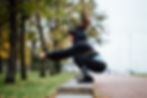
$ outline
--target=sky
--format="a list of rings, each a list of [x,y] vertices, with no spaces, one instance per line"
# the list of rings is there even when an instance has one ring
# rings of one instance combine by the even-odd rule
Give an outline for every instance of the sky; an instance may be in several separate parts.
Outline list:
[[[100,10],[105,12],[108,17],[108,18],[105,22],[105,28],[108,29],[109,36],[109,43],[101,47],[100,50],[98,47],[98,51],[100,51],[102,55],[107,62],[109,67],[114,70],[123,71],[134,70],[140,72],[147,72],[147,28],[146,30],[147,22],[147,0],[96,0],[97,4],[97,10]]]

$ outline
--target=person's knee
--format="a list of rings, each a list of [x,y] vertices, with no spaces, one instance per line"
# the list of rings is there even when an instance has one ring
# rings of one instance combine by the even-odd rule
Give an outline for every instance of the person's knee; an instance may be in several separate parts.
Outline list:
[[[97,73],[101,73],[105,71],[107,67],[106,63],[100,63],[96,65],[95,66],[93,70],[93,71]]]
[[[107,67],[106,63],[102,63],[101,66],[100,72],[104,72],[105,71]]]

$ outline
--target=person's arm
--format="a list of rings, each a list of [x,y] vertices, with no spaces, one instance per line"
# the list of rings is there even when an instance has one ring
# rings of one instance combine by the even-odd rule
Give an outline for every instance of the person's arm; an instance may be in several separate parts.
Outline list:
[[[77,44],[70,48],[69,49],[56,51],[46,53],[44,52],[40,54],[40,58],[45,59],[47,58],[53,60],[58,60],[66,58],[73,56],[78,53],[81,53],[82,52],[90,49],[89,45],[88,45],[84,43],[81,43]]]
[[[83,29],[84,30],[90,25],[90,21],[88,17],[88,14],[85,8],[86,7],[83,7],[82,14],[81,13],[82,21],[79,25],[78,27]]]
[[[55,51],[50,53],[46,53],[46,58],[53,60],[58,60],[70,57],[74,55],[76,51],[75,47],[74,47],[64,50]]]

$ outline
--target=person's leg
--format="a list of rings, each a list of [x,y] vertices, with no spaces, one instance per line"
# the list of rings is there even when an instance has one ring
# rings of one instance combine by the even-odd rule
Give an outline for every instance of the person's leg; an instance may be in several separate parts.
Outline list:
[[[78,81],[82,83],[83,82],[93,82],[93,79],[89,72],[87,67],[86,66],[82,66],[80,69],[83,75],[83,77]]]
[[[105,71],[106,67],[106,63],[105,62],[98,59],[89,58],[85,56],[81,56],[80,60],[81,58],[81,62],[84,66],[85,65],[86,68],[94,72],[100,73]]]
[[[103,62],[101,62],[93,60],[89,60],[88,62],[87,60],[87,68],[92,71],[97,73],[101,73],[105,71],[106,67],[106,64]]]
[[[78,81],[82,83],[85,82],[93,82],[93,79],[89,72],[89,70],[93,71],[94,72],[98,72],[96,73],[100,72],[98,73],[103,72],[106,68],[106,64],[102,62],[99,62],[99,61],[89,57],[82,55],[77,55],[74,59],[76,63],[81,71],[83,75],[83,78]]]
[[[85,65],[85,57],[81,56],[77,56],[80,57],[75,59],[77,60],[75,60],[77,64],[77,65],[79,68],[81,72],[83,77],[78,80],[78,82],[82,83],[89,82],[87,83],[92,82],[93,82],[93,79],[89,72],[88,67],[87,69],[87,65]]]

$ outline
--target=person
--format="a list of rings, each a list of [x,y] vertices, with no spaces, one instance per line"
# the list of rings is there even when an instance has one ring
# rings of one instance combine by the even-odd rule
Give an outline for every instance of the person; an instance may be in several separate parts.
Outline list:
[[[63,58],[73,57],[75,62],[81,71],[83,75],[84,76],[80,79],[78,81],[82,83],[85,82],[93,82],[93,78],[90,76],[88,71],[90,70],[96,72],[102,72],[106,69],[106,65],[104,61],[100,59],[99,53],[96,52],[86,41],[86,36],[85,31],[89,25],[90,23],[89,19],[88,18],[87,13],[84,9],[82,12],[82,20],[81,24],[78,25],[74,30],[70,30],[68,34],[69,38],[69,39],[73,44],[74,45],[69,48],[64,50],[54,51],[49,53],[43,52],[40,55],[41,58],[44,59],[48,58],[55,61],[58,60],[65,59]]]

